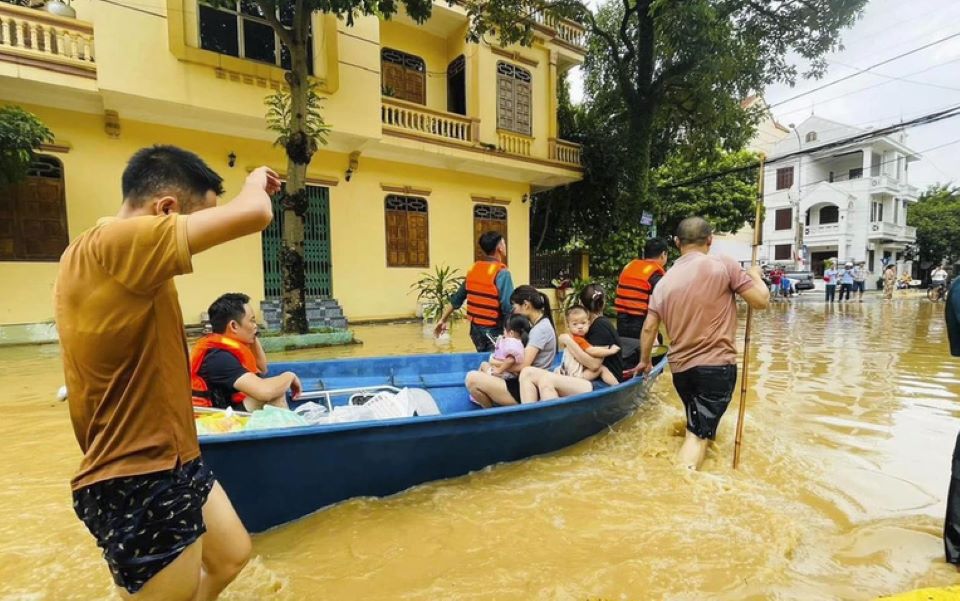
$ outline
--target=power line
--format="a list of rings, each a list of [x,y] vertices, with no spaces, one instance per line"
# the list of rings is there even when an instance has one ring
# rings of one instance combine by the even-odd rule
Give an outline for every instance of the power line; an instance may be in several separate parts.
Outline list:
[[[928,124],[960,116],[960,105],[955,105],[944,110],[931,113],[900,123],[839,139],[804,150],[800,150],[775,157],[766,161],[766,165],[780,163],[798,157],[871,140],[914,127]],[[727,175],[749,171],[759,167],[760,162],[751,162],[750,164],[738,167],[701,175],[681,182],[660,186],[659,189],[670,189],[688,186],[716,179]]]
[[[905,77],[893,76],[869,70],[870,74],[892,80],[901,81],[907,83],[932,87],[952,91],[960,91],[960,88],[942,85],[930,82],[925,82],[908,79]],[[852,69],[858,69],[858,67],[835,61],[828,61],[829,63]]]
[[[929,48],[954,38],[960,37],[960,32],[958,32],[933,41],[914,49],[897,55],[872,65],[861,70],[822,85],[771,105],[767,108],[772,108],[811,94],[868,72],[872,69],[900,59],[907,56]]]

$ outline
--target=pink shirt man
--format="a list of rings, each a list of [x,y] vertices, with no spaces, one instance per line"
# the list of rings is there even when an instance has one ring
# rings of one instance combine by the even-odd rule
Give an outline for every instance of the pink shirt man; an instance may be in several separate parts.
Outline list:
[[[737,311],[735,295],[747,291],[754,282],[733,258],[720,255],[710,255],[694,251],[681,256],[664,276],[653,292],[649,312],[657,315],[664,324],[671,338],[669,357],[671,371],[677,373],[699,366],[736,364],[737,354],[734,340],[737,324]]]

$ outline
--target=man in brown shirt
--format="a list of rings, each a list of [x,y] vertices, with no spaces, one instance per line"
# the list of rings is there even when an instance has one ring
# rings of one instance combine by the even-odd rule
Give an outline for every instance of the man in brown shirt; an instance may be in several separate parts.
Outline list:
[[[72,483],[75,512],[98,541],[116,584],[129,594],[152,599],[213,599],[234,579],[249,558],[250,540],[226,495],[201,460],[192,410],[186,339],[173,276],[192,272],[191,256],[216,245],[264,229],[273,219],[269,196],[280,187],[276,175],[264,166],[251,173],[238,197],[225,206],[215,207],[222,181],[198,156],[170,145],[141,149],[130,160],[122,176],[123,203],[116,217],[104,219],[75,239],[63,254],[54,294],[55,316],[60,337],[71,419],[76,437],[84,456]]]
[[[687,435],[677,457],[685,467],[700,470],[709,442],[715,438],[718,425],[731,399],[737,376],[737,353],[734,340],[737,322],[735,295],[740,295],[753,309],[765,308],[769,301],[769,291],[763,281],[759,267],[755,266],[745,273],[731,257],[708,254],[713,240],[711,226],[701,217],[691,217],[680,222],[675,241],[682,255],[654,289],[641,336],[641,362],[637,369],[648,373],[651,368],[651,352],[661,321],[665,327],[671,343],[668,356],[675,387],[684,405],[687,418]]]

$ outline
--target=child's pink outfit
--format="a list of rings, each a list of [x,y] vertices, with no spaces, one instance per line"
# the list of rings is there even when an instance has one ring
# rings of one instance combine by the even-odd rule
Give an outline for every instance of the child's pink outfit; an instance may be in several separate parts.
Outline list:
[[[524,346],[521,340],[504,336],[499,338],[492,355],[492,359],[504,360],[512,356],[517,364],[522,364],[524,359]],[[499,375],[505,379],[509,379],[517,377],[514,373],[505,372]]]

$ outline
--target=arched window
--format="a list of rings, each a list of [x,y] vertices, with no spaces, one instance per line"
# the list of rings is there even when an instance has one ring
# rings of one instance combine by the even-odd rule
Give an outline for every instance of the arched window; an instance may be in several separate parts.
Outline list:
[[[497,120],[497,128],[527,135],[532,135],[532,77],[530,71],[499,60],[497,64],[498,101]]]
[[[473,241],[475,250],[475,260],[482,260],[487,255],[480,247],[478,242],[480,237],[485,233],[491,231],[497,232],[507,241],[507,222],[508,213],[506,207],[497,205],[476,204],[473,209],[474,229]]]
[[[54,157],[39,154],[30,166],[26,177],[20,182],[0,189],[0,261],[58,261],[69,242],[66,212],[62,163]]]
[[[426,103],[425,84],[426,71],[424,60],[417,56],[389,48],[382,48],[381,56],[382,91],[383,95],[423,105]]]
[[[830,206],[821,207],[819,215],[819,224],[833,224],[839,222],[839,207],[830,205]]]
[[[413,196],[388,195],[385,200],[386,246],[387,267],[429,267],[429,245],[428,204],[425,198]]]
[[[806,133],[805,140],[807,142],[813,142],[817,141],[817,132],[813,131]]]

